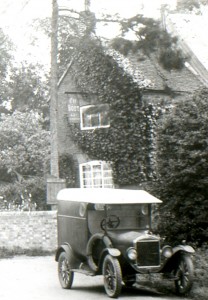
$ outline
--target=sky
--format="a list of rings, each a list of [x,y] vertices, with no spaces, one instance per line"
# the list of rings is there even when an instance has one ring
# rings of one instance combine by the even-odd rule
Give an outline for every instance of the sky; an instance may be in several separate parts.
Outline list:
[[[34,32],[31,26],[33,19],[50,17],[52,13],[52,0],[0,0],[0,26],[6,34],[8,34],[17,47],[15,57],[17,61],[26,60],[38,62],[42,64],[50,65],[50,40],[46,40],[40,32],[38,34],[39,41],[32,46],[30,45],[32,36]],[[166,1],[171,6],[175,5],[176,0],[99,0],[91,0],[91,9],[98,17],[104,14],[119,14],[121,17],[128,18],[142,12],[148,16],[159,16],[159,6]],[[81,11],[85,10],[85,0],[58,0],[59,7],[73,8],[74,10]],[[111,38],[115,35],[117,29],[115,24],[113,29],[109,30],[107,26],[103,27],[99,27],[99,34]]]
[[[0,27],[3,29],[4,33],[8,34],[11,39],[16,46],[17,47],[17,51],[15,55],[16,60],[19,61],[23,60],[36,61],[42,64],[46,62],[49,64],[50,59],[50,55],[48,55],[50,46],[48,41],[45,38],[41,39],[41,44],[32,46],[30,45],[33,32],[32,27],[31,29],[32,20],[36,18],[45,18],[51,15],[51,0],[0,0]]]

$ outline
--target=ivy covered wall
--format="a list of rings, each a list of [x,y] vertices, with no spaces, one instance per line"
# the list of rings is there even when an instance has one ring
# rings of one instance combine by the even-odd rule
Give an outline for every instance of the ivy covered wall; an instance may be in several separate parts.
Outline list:
[[[158,117],[159,118],[165,102],[170,102],[173,98],[173,93],[169,90],[162,90],[158,97],[158,91],[151,90],[148,97],[149,81],[142,77],[136,82],[131,74],[128,73],[106,50],[96,39],[92,40],[83,38],[76,49],[68,73],[59,88],[59,98],[62,98],[62,114],[60,114],[60,119],[62,118],[63,127],[66,132],[63,142],[68,145],[68,153],[74,157],[78,154],[81,155],[87,155],[88,159],[95,160],[104,160],[112,163],[114,183],[120,186],[139,185],[143,183],[154,181],[156,178],[156,141],[155,137]],[[105,103],[109,105],[110,127],[106,128],[99,128],[92,130],[80,130],[80,124],[67,122],[67,111],[66,96],[63,91],[70,92],[70,89],[75,89],[75,86],[82,95],[81,105],[86,104]],[[69,82],[73,80],[74,86]],[[184,98],[184,94],[178,97]],[[95,95],[92,97],[88,95]]]
[[[77,90],[84,93],[82,97],[82,103],[88,104],[95,103],[107,103],[109,107],[110,127],[106,128],[99,128],[92,130],[80,130],[80,123],[73,124],[67,123],[65,115],[65,125],[70,132],[67,133],[68,137],[68,144],[71,140],[79,149],[73,150],[85,154],[92,160],[104,160],[112,163],[114,183],[120,185],[136,185],[153,179],[155,175],[153,165],[152,148],[153,130],[155,115],[155,108],[151,105],[146,105],[142,99],[142,87],[138,83],[134,82],[131,76],[127,74],[110,55],[106,55],[105,51],[97,41],[82,40],[79,49],[75,54],[73,58],[73,62],[68,70],[70,79],[73,79],[77,86]],[[67,108],[65,103],[65,107],[61,110],[66,112]],[[92,97],[88,97],[91,94],[95,95],[92,102]],[[63,95],[62,89],[62,98],[67,97]],[[70,87],[65,87],[69,91]],[[64,106],[64,101],[61,105]]]

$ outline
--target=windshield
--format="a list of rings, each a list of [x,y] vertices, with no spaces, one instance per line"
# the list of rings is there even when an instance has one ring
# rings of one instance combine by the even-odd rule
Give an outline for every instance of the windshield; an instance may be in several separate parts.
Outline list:
[[[107,217],[103,220],[102,224],[101,224],[104,229],[105,227],[109,230],[119,229],[120,230],[126,229],[130,230],[143,229],[149,229],[150,227],[150,205],[146,204],[125,205],[121,204],[123,205],[107,205],[106,209],[107,213]]]

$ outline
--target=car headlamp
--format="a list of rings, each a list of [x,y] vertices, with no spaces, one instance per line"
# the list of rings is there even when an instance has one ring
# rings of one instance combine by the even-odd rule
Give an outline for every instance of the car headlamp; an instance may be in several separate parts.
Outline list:
[[[135,249],[133,248],[129,248],[127,251],[127,255],[130,260],[136,260],[137,256],[137,253]]]
[[[172,256],[173,252],[172,248],[169,246],[164,246],[162,249],[162,255],[166,258],[170,258]]]

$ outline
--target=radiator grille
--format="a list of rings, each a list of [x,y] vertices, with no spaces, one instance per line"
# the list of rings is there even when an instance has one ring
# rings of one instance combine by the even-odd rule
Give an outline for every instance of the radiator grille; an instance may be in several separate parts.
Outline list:
[[[151,266],[159,266],[160,264],[160,246],[159,241],[145,240],[143,241],[141,241],[137,242],[137,254],[138,252],[137,262],[138,266],[144,267]]]

